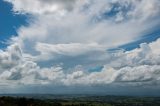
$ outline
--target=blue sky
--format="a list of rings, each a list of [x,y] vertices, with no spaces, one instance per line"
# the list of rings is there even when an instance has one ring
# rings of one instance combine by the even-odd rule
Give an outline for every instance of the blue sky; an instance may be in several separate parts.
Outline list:
[[[141,35],[143,36],[139,39],[133,42],[120,46],[118,47],[121,48],[122,48],[128,51],[128,50],[132,50],[139,47],[139,44],[144,43],[148,43],[152,42],[156,40],[160,37],[160,30],[159,29],[155,29],[157,30],[154,30],[145,35]]]
[[[119,0],[102,0],[101,2],[98,0],[88,0],[84,1],[78,0],[67,0],[69,1],[61,0],[36,1],[28,0],[5,0],[0,2],[0,81],[1,93],[9,92],[13,93],[18,91],[27,93],[31,92],[39,86],[45,87],[43,89],[39,89],[39,92],[44,92],[55,93],[55,89],[52,92],[52,88],[59,89],[60,92],[65,92],[69,91],[72,93],[76,93],[75,89],[78,87],[86,90],[79,93],[90,93],[102,91],[106,94],[116,94],[128,94],[133,95],[133,93],[143,95],[156,95],[160,88],[159,84],[160,76],[160,56],[159,46],[160,42],[160,22],[159,18],[160,8],[160,0],[137,0],[133,1],[127,0],[117,1]],[[126,88],[133,88],[131,91],[128,90],[124,92]],[[152,91],[152,94],[144,94],[148,91]],[[115,88],[122,88],[122,92],[117,89]],[[66,90],[62,89],[63,86]],[[5,89],[9,87],[11,89]],[[74,88],[73,92],[71,91]]]
[[[12,5],[8,3],[1,0],[0,3],[0,24],[1,22],[0,27],[0,41],[3,42],[7,41],[9,39],[13,36],[17,36],[17,32],[16,31],[19,27],[23,25],[27,25],[27,16],[23,15],[17,15],[12,12]],[[7,47],[6,46],[5,44],[1,43],[0,47],[3,48]]]

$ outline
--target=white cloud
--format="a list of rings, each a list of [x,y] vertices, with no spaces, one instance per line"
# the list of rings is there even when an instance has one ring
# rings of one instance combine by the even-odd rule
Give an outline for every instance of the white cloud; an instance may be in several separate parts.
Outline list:
[[[85,74],[84,71],[79,71],[75,72],[70,75],[69,74],[66,81],[65,79],[65,83],[69,85],[76,84],[82,84],[86,85],[95,84],[99,84],[101,85],[119,83],[117,84],[125,85],[129,84],[131,86],[139,85],[141,86],[147,84],[145,85],[159,84],[160,76],[159,78],[160,72],[160,62],[159,60],[160,56],[160,52],[153,52],[155,48],[160,43],[158,39],[157,41],[149,44],[141,44],[141,47],[134,50],[122,53],[119,55],[115,55],[119,53],[115,53],[113,57],[112,56],[113,60],[110,60],[110,64],[106,64],[104,68],[99,72],[92,72],[88,74]],[[156,50],[159,49],[160,49],[160,48],[156,48]]]
[[[59,10],[63,10],[65,9],[70,10],[72,9],[74,5],[76,0],[44,0],[46,1],[42,0],[33,0],[35,1],[29,0],[6,0],[4,1],[11,2],[13,5],[13,9],[15,12],[22,13],[37,14],[37,15],[42,14],[50,14],[55,12]]]
[[[67,56],[76,57],[76,56],[88,54],[90,52],[97,52],[95,51],[101,52],[99,51],[105,52],[105,48],[103,46],[96,44],[82,44],[78,43],[64,44],[54,44],[56,45],[51,44],[41,43],[37,43],[36,48],[35,47],[36,51],[37,51],[41,54],[36,57],[36,58],[40,60],[42,59],[43,60],[48,60],[53,58],[54,59],[58,58],[60,56]]]
[[[25,59],[26,58],[21,55],[20,54],[20,58],[16,58],[16,60],[17,64],[15,64],[11,67],[4,68],[2,66],[1,69],[6,71],[1,72],[0,77],[2,83],[6,82],[6,84],[11,84],[9,83],[14,82],[14,84],[26,84],[24,85],[40,84],[51,85],[49,84],[57,85],[55,84],[62,85],[87,85],[85,86],[92,85],[100,85],[117,84],[121,84],[125,86],[129,85],[132,86],[138,85],[142,86],[149,85],[155,85],[155,86],[159,84],[160,77],[160,66],[159,68],[160,62],[160,52],[158,51],[153,51],[156,49],[160,49],[160,48],[156,46],[160,44],[160,40],[158,38],[158,40],[149,44],[141,44],[140,48],[135,49],[131,51],[123,52],[119,53],[119,52],[114,53],[114,55],[110,55],[112,59],[109,63],[104,65],[104,67],[101,71],[97,72],[88,72],[87,70],[83,69],[83,65],[76,68],[72,68],[72,72],[66,72],[66,70],[64,70],[62,66],[58,66],[47,68],[42,68],[39,66],[34,62],[25,60]],[[15,51],[19,51],[18,47],[16,45],[14,46],[8,47],[7,51],[0,51],[2,52],[1,56],[2,60],[3,60],[7,57],[2,57],[5,54],[9,54],[8,57],[12,57],[10,56],[17,57],[17,52],[15,55]],[[11,58],[10,62],[14,61],[15,63],[15,58]],[[7,65],[11,63],[5,63]]]
[[[36,46],[36,43],[39,42],[53,44],[61,44],[82,43],[82,45],[87,43],[96,43],[103,46],[108,47],[115,47],[120,45],[125,44],[139,38],[148,29],[153,27],[159,20],[155,19],[153,21],[149,19],[152,16],[152,18],[157,16],[160,9],[156,2],[159,2],[156,0],[148,1],[146,2],[156,9],[145,6],[147,5],[142,6],[145,2],[144,0],[140,1],[137,0],[133,1],[124,0],[122,1],[109,1],[105,0],[99,1],[96,0],[92,1],[88,0],[86,1],[81,1],[81,3],[74,3],[75,6],[73,10],[66,13],[61,10],[56,12],[56,14],[51,13],[47,14],[42,13],[41,15],[35,16],[36,20],[32,23],[30,23],[29,27],[21,27],[18,31],[19,37],[19,41],[23,47],[24,51],[28,52],[32,50],[28,49],[28,43],[32,45],[32,47]],[[104,14],[108,14],[114,10],[116,15],[110,16],[104,20]],[[40,2],[40,7],[44,1],[39,1],[35,1],[36,2]],[[57,2],[50,3],[46,1],[45,2],[51,5]],[[149,9],[146,13],[143,9],[145,8]],[[16,9],[18,3],[13,4]],[[37,8],[38,12],[44,9],[43,8],[39,9]],[[14,0],[17,2],[22,2],[24,1]],[[27,1],[29,4],[35,4],[31,2]],[[123,22],[117,22],[117,20],[121,20]],[[32,5],[29,5],[29,8],[32,7]],[[22,11],[18,9],[16,10],[22,12]],[[154,14],[152,15],[145,15],[147,14]],[[115,7],[117,3],[119,5]],[[25,7],[21,6],[23,7],[25,11]],[[34,15],[31,11],[30,13]],[[49,8],[51,7],[45,6]],[[33,11],[36,9],[32,9]],[[154,13],[152,12],[154,9]],[[129,10],[122,10],[127,9]],[[140,16],[143,15],[144,17]],[[60,1],[63,2],[65,1]],[[131,8],[133,9],[128,9]]]
[[[19,64],[19,63],[21,60],[21,54],[22,56],[21,51],[15,43],[14,45],[12,45],[8,47],[6,52],[2,51],[1,49],[0,54],[0,72],[4,72],[3,71],[8,69],[18,64]]]

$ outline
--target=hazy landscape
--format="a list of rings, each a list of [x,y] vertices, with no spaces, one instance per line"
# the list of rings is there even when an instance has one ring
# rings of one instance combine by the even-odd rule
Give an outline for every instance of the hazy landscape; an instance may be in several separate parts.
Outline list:
[[[0,98],[0,106],[160,106],[160,97],[141,97],[123,96],[107,96],[89,95],[62,95],[36,94],[15,94],[9,95],[1,95]]]

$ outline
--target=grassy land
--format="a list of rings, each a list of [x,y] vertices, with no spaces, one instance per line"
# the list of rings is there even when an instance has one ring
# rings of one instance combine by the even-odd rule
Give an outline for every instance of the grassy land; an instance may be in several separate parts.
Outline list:
[[[74,97],[58,97],[57,100],[55,96],[54,99],[48,99],[40,98],[36,99],[36,98],[20,97],[16,97],[2,96],[4,97],[0,97],[0,106],[160,106],[160,98],[156,97],[157,98],[145,97],[131,97],[113,96],[92,96]]]

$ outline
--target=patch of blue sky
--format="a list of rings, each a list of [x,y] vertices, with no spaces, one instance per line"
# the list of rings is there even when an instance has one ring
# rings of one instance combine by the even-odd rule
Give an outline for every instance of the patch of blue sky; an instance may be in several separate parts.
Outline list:
[[[134,50],[132,49],[139,48],[139,45],[142,43],[149,43],[154,41],[158,39],[159,37],[160,39],[160,29],[158,29],[148,34],[142,36],[140,39],[130,43],[123,45],[122,45],[117,48],[121,48],[127,51]]]
[[[8,3],[3,1],[4,0],[0,0],[0,49],[2,49],[6,47],[7,45],[8,44],[3,42],[5,42],[11,38],[13,36],[17,36],[17,32],[16,32],[19,27],[23,25],[25,26],[28,25],[27,19],[30,18],[26,15],[14,14],[12,10],[12,5]]]
[[[119,3],[111,3],[111,9],[109,10],[104,11],[100,14],[96,16],[95,16],[93,20],[97,22],[105,20],[115,20],[115,19],[117,15],[117,14],[121,13],[121,14],[125,20],[122,21],[127,21],[129,18],[127,14],[129,10],[130,11],[132,9],[132,5],[128,4],[127,6],[123,5],[122,5]]]
[[[123,6],[119,3],[116,3],[112,4],[112,7],[110,11],[104,12],[104,14],[103,14],[105,18],[109,17],[107,18],[112,17],[113,17],[117,15],[118,13],[123,12],[124,17],[125,16],[127,12],[131,10],[132,8],[132,6],[131,5],[125,6]]]
[[[92,68],[91,68],[87,71],[92,72],[99,72],[105,67],[103,66],[97,66]]]

